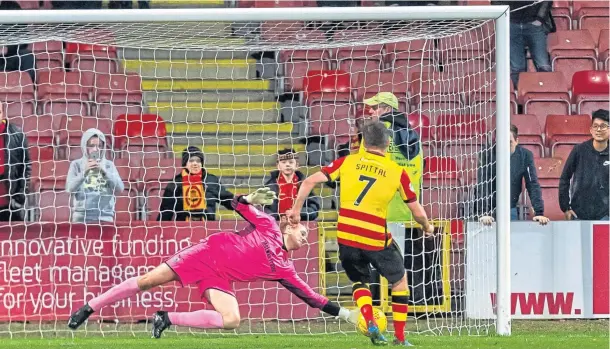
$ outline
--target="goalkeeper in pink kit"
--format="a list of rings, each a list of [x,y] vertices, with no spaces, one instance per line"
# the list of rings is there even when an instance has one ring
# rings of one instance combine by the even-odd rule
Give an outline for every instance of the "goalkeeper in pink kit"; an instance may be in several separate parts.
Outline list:
[[[307,230],[301,225],[294,227],[287,224],[281,231],[274,218],[253,207],[254,204],[270,204],[275,198],[275,194],[267,188],[262,188],[249,195],[234,198],[232,204],[235,209],[251,226],[239,232],[223,232],[211,235],[201,242],[180,251],[152,271],[140,277],[134,277],[125,281],[90,301],[70,316],[68,326],[72,329],[76,329],[95,311],[146,290],[174,281],[179,281],[182,285],[197,284],[201,295],[211,303],[216,311],[206,310],[184,313],[158,311],[154,316],[152,333],[155,338],[159,338],[164,330],[171,325],[176,325],[207,329],[236,329],[240,322],[239,308],[233,289],[233,282],[240,281],[245,282],[263,280],[275,280],[310,306],[353,323],[358,315],[316,293],[297,274],[289,257],[289,251],[298,249],[306,242]]]

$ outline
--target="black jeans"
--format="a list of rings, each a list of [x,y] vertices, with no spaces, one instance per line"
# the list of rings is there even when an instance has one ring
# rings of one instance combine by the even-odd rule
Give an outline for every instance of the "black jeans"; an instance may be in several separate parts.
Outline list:
[[[36,83],[35,66],[35,61],[34,56],[30,50],[26,49],[19,49],[18,54],[6,57],[0,57],[0,71],[6,71],[4,72],[15,71],[21,71],[25,72],[29,74],[31,78],[33,83]]]

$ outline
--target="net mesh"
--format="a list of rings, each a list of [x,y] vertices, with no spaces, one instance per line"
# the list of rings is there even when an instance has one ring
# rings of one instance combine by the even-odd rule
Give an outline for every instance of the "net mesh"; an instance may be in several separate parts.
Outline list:
[[[297,151],[301,173],[312,174],[341,154],[357,151],[358,128],[369,111],[361,101],[381,91],[395,93],[402,111],[420,140],[413,147],[420,156],[408,161],[422,203],[441,234],[426,240],[411,219],[398,219],[388,227],[395,237],[404,236],[405,267],[409,278],[411,310],[407,330],[430,333],[485,333],[494,324],[488,319],[470,319],[464,312],[465,282],[486,282],[473,277],[466,280],[462,223],[474,216],[474,203],[490,199],[476,194],[478,155],[488,148],[494,132],[495,94],[493,23],[481,21],[428,21],[148,23],[124,23],[36,25],[2,25],[0,40],[14,67],[0,74],[0,99],[6,102],[4,113],[10,123],[23,128],[32,169],[24,204],[25,224],[4,225],[0,230],[0,334],[63,333],[67,317],[86,300],[125,279],[146,272],[177,251],[216,231],[239,229],[245,225],[239,216],[218,202],[223,190],[242,195],[269,182],[276,167],[276,151],[289,147]],[[275,281],[235,284],[243,324],[237,333],[345,333],[355,328],[322,315],[288,294]],[[310,222],[309,244],[293,256],[299,275],[317,291],[342,304],[351,307],[351,284],[338,261],[337,228],[338,190],[325,185],[315,189],[317,219]],[[84,331],[108,333],[137,333],[147,330],[141,322],[158,310],[192,311],[205,307],[196,288],[173,285],[149,291],[101,311],[101,317],[92,317]],[[204,221],[175,221],[174,204],[183,205],[182,192],[168,190],[183,167],[182,150],[193,145],[203,150],[206,173],[217,176],[219,185],[205,186],[205,204],[217,210]],[[83,178],[71,171],[69,162],[80,159],[90,150],[80,142],[85,130],[97,127],[105,136],[104,157],[116,166],[116,173]],[[375,277],[372,282],[376,305],[392,313],[387,281]],[[108,192],[112,174],[121,179],[125,189]],[[90,214],[84,206],[97,212],[88,224],[69,224]],[[17,158],[14,173],[25,174],[24,158]],[[9,184],[22,191],[25,184],[16,179]],[[27,149],[21,139],[13,151]]]

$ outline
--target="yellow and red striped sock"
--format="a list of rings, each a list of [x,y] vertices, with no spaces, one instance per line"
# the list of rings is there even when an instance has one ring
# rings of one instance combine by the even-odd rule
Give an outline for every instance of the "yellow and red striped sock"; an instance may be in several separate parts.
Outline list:
[[[408,306],[407,301],[408,303],[408,291],[407,290],[403,291],[392,291],[392,302],[393,320],[393,324],[395,332],[395,336],[397,340],[401,341],[401,342],[405,340],[405,334],[404,332],[407,318]]]
[[[356,304],[359,308],[367,324],[371,321],[375,322],[372,304],[372,295],[370,290],[367,284],[362,283],[358,282],[358,283],[353,284],[353,297]]]

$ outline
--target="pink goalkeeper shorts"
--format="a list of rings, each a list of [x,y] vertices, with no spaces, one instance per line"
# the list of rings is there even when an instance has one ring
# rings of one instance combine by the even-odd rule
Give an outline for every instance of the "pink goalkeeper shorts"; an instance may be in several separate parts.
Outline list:
[[[165,262],[178,276],[183,287],[187,285],[197,284],[199,289],[201,298],[205,299],[204,294],[207,289],[216,289],[231,295],[235,296],[231,282],[219,274],[214,268],[215,263],[210,257],[212,254],[205,241],[186,248],[178,252],[167,260]]]

